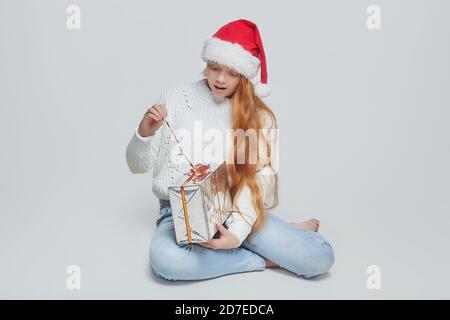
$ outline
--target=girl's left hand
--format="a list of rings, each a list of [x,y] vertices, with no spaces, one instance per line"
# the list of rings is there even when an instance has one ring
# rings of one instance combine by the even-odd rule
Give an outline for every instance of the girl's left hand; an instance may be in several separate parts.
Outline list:
[[[210,239],[210,240],[206,242],[198,243],[199,246],[216,250],[217,249],[230,249],[237,248],[239,244],[239,240],[235,234],[228,230],[221,224],[217,223],[217,227],[220,234],[220,238],[218,239]]]

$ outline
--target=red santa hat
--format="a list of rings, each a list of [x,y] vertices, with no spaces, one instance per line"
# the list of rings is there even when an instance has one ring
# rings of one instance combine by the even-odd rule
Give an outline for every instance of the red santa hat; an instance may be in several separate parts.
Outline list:
[[[210,38],[205,40],[201,54],[202,60],[206,62],[210,60],[229,67],[233,69],[250,80],[257,75],[261,66],[261,79],[254,86],[255,94],[260,97],[264,97],[270,95],[270,88],[267,83],[267,71],[266,60],[262,40],[257,25],[249,20],[240,19],[231,22],[223,26]]]

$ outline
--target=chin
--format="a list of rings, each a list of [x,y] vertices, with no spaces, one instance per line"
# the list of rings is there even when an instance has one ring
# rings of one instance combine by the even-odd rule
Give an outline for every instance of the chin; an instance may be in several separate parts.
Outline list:
[[[224,98],[228,96],[228,95],[223,93],[219,93],[215,92],[214,95],[215,96],[218,98]]]

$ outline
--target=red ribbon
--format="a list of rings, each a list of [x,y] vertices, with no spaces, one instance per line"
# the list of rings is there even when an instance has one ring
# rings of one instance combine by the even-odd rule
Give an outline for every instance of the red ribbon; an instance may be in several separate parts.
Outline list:
[[[201,164],[200,163],[196,165],[190,171],[189,177],[185,181],[180,188],[182,200],[183,210],[185,223],[187,232],[188,242],[190,244],[192,244],[191,230],[190,230],[186,199],[184,187],[192,180],[193,183],[199,183],[205,179],[207,175],[211,172],[209,165]]]

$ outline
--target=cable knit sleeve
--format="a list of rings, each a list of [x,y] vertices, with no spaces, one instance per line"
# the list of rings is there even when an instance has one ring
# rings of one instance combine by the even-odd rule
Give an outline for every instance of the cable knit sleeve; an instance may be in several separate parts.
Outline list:
[[[251,190],[246,184],[241,191],[236,201],[237,206],[240,210],[241,214],[236,211],[233,212],[227,229],[239,238],[239,243],[237,247],[241,245],[251,231],[251,229],[256,220],[257,215],[251,201]],[[243,216],[242,218],[241,213]]]
[[[137,125],[134,130],[133,134],[126,148],[126,158],[128,166],[131,172],[136,174],[148,172],[153,167],[155,159],[157,159],[161,145],[161,139],[165,126],[161,126],[153,135],[147,137],[143,137],[139,134]],[[167,92],[164,92],[156,99],[155,104],[166,104],[167,96]]]
[[[256,175],[258,181],[262,192],[264,208],[272,207],[277,199],[274,192],[275,184],[275,177],[278,167],[278,130],[270,130],[276,128],[272,118],[267,115],[264,119],[264,128],[268,130],[262,130],[262,133],[266,139],[268,144],[271,149],[271,155],[272,165],[269,165],[269,158],[264,144],[258,143],[261,159],[259,169]],[[233,212],[228,226],[228,230],[235,234],[240,241],[238,246],[240,246],[250,233],[253,225],[256,221],[257,217],[257,213],[252,204],[251,191],[249,187],[245,185],[237,197],[236,204],[243,216],[238,212]]]

